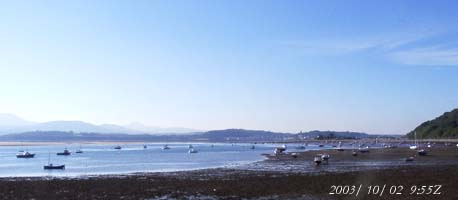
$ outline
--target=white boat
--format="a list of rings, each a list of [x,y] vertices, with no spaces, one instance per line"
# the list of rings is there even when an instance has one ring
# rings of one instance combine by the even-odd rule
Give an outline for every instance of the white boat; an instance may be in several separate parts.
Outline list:
[[[423,149],[422,149],[417,152],[419,156],[426,156],[427,155],[427,151]]]
[[[23,152],[25,151],[22,152],[17,154],[16,157],[19,158],[32,158],[36,155],[27,151]]]
[[[369,147],[367,146],[364,148],[359,148],[358,151],[362,153],[368,153],[369,151]]]
[[[340,146],[342,146],[342,142],[340,140],[336,149],[338,151],[344,151],[344,149]]]
[[[318,156],[315,156],[313,161],[315,164],[316,165],[320,165],[322,161],[322,159],[321,155],[316,155]]]
[[[352,156],[357,156],[358,155],[357,151],[353,151],[352,154]]]
[[[276,147],[274,151],[274,155],[275,153],[276,155],[284,153],[286,150],[287,149],[283,146],[281,147]]]
[[[321,155],[322,161],[325,161],[327,163],[330,158],[330,155],[328,154],[323,154]]]
[[[416,150],[418,148],[417,143],[416,134],[416,130],[414,133],[415,143],[415,145],[411,145],[409,148],[413,150]]]
[[[198,153],[198,151],[193,148],[192,148],[188,150],[188,153]]]

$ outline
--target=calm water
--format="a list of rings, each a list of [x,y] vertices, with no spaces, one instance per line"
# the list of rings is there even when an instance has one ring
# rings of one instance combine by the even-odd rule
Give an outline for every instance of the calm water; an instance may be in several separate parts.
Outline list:
[[[116,150],[112,148],[116,145],[82,145],[83,154],[77,154],[73,152],[79,148],[79,144],[67,145],[41,146],[29,146],[25,147],[17,146],[10,146],[0,147],[0,177],[39,176],[79,176],[101,174],[121,174],[137,172],[153,172],[176,171],[239,165],[250,163],[264,159],[261,153],[272,153],[276,145],[268,144],[257,144],[255,149],[251,149],[252,144],[214,144],[213,148],[210,144],[203,143],[199,144],[192,144],[199,153],[191,154],[188,153],[188,143],[169,143],[170,150],[162,150],[163,144],[148,144],[145,150],[142,144],[120,144],[123,150]],[[51,162],[55,165],[66,164],[66,170],[43,170],[43,165],[47,165],[49,154]],[[15,156],[19,150],[27,150],[32,153],[36,154],[34,158],[20,159]],[[66,148],[72,152],[71,156],[57,156],[55,152],[61,152]],[[293,144],[290,149],[295,149]],[[308,149],[313,148],[309,146]]]

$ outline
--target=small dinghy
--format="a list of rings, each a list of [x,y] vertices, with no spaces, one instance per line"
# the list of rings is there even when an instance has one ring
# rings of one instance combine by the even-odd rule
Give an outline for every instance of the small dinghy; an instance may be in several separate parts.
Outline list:
[[[352,156],[357,156],[359,154],[355,151],[353,151],[352,154]]]
[[[114,149],[119,150],[123,149],[122,148],[119,144],[118,146],[115,146]]]
[[[80,144],[78,151],[77,149],[75,152],[76,153],[80,154],[83,153],[81,146]]]
[[[411,162],[414,161],[414,157],[407,157],[409,158],[405,158],[406,163],[407,162]]]
[[[169,150],[170,148],[167,144],[163,146],[162,149],[163,150]]]
[[[192,154],[193,153],[198,153],[198,151],[193,148],[189,149],[188,153]]]

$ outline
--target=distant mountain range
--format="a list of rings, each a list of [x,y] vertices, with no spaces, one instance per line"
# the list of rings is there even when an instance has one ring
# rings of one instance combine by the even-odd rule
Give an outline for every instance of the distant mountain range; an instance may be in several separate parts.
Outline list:
[[[414,138],[414,134],[416,131],[418,139],[439,138],[458,138],[458,109],[455,109],[449,112],[446,112],[442,115],[432,120],[424,122],[417,127],[412,131],[407,134],[409,138]]]
[[[139,123],[134,123],[124,126],[109,124],[96,125],[81,121],[53,121],[41,123],[31,122],[10,114],[0,114],[0,141],[101,141],[153,141],[160,142],[183,141],[200,141],[223,142],[261,142],[284,141],[296,141],[306,139],[352,139],[374,137],[382,136],[387,137],[386,135],[371,135],[364,133],[355,132],[321,131],[315,131],[295,133],[286,133],[258,130],[232,129],[205,131],[201,131],[184,128],[163,128],[146,126]]]
[[[39,123],[28,121],[11,114],[0,114],[0,135],[3,134],[20,133],[38,131],[57,131],[64,132],[87,133],[112,133],[135,134],[185,134],[197,132],[201,132],[198,130],[176,127],[165,127],[167,128],[159,127],[147,126],[137,122],[124,126],[112,124],[108,124],[96,125],[81,121],[54,121]]]

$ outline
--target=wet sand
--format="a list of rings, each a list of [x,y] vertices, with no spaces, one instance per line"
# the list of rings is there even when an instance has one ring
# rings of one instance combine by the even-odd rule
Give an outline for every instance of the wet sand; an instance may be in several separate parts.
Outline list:
[[[405,148],[372,150],[368,153],[360,153],[355,158],[349,150],[339,152],[334,150],[318,151],[298,153],[297,159],[288,154],[278,156],[268,155],[266,160],[248,165],[234,168],[224,168],[179,172],[137,174],[129,175],[84,177],[68,179],[62,178],[8,178],[0,179],[0,199],[412,199],[458,199],[458,148],[454,148],[435,148],[429,150],[429,155],[422,157],[416,156],[414,161],[410,163],[403,162],[404,157],[416,155],[414,151]],[[382,197],[375,195],[367,195],[367,187],[377,185],[382,186],[386,184],[387,187],[400,185],[404,187],[401,195],[390,195],[387,189]],[[353,185],[358,186],[362,184],[362,188],[358,196],[352,195],[330,195],[332,185]],[[441,194],[433,195],[422,195],[410,194],[410,188],[415,185],[442,185],[440,190]],[[328,153],[332,156],[327,165],[315,166],[311,161],[316,153]]]

